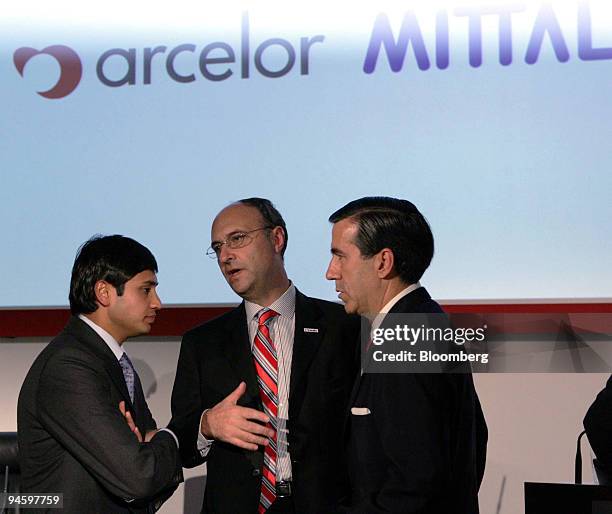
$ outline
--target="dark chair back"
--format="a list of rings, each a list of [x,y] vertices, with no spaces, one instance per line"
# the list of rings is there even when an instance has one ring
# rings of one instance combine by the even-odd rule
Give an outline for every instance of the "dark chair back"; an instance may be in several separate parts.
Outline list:
[[[19,456],[17,432],[0,432],[0,492],[5,493],[17,493],[20,491],[19,482],[20,471],[19,462]],[[4,514],[6,506],[0,503],[0,514]]]

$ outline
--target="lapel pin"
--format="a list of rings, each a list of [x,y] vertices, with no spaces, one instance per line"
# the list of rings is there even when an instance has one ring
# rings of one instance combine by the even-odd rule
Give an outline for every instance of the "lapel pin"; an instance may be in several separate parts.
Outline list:
[[[319,332],[318,328],[310,328],[304,327],[304,332],[307,333],[317,333]]]

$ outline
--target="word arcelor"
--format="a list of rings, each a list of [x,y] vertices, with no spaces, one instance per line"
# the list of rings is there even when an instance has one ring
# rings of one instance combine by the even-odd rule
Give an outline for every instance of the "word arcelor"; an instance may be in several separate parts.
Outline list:
[[[404,64],[409,43],[411,43],[417,65],[420,70],[428,70],[431,66],[430,57],[417,16],[413,11],[408,11],[404,15],[397,38],[395,39],[388,16],[383,13],[378,15],[374,24],[363,67],[365,74],[374,72],[381,51],[384,47],[391,71],[400,72]],[[526,10],[526,4],[513,4],[504,5],[464,7],[454,9],[453,16],[467,18],[469,64],[473,67],[481,67],[483,50],[482,21],[484,16],[494,16],[498,18],[499,36],[499,63],[507,66],[513,62],[513,41],[512,24],[513,16]],[[527,64],[536,64],[546,40],[549,40],[558,62],[567,62],[570,58],[570,51],[557,16],[552,6],[544,2],[538,10],[528,41],[524,59]],[[606,47],[597,48],[593,47],[591,12],[589,2],[579,2],[577,6],[577,56],[584,61],[612,59],[612,48]],[[438,69],[446,69],[450,62],[449,11],[441,11],[436,14],[435,25],[435,64]]]
[[[136,48],[113,48],[103,53],[97,61],[96,70],[98,79],[107,86],[116,87],[126,85],[135,85],[137,81],[137,70],[142,66],[142,84],[152,84],[152,61],[165,59],[166,72],[173,81],[184,83],[196,81],[196,73],[180,73],[176,68],[176,59],[180,54],[196,54],[196,44],[182,44],[170,49],[165,46],[148,47],[143,49],[140,59]],[[290,41],[280,38],[270,38],[260,43],[254,50],[252,62],[260,75],[270,78],[282,77],[290,72],[299,58],[300,75],[309,75],[309,54],[312,44],[324,42],[324,35],[318,35],[311,37],[301,37],[297,51]],[[223,81],[234,75],[235,70],[230,66],[238,62],[234,48],[226,42],[218,41],[205,45],[198,55],[198,67],[201,74],[205,79],[213,81]],[[251,52],[250,31],[248,13],[244,13],[242,17],[240,47],[240,76],[243,80],[251,76]],[[105,71],[105,66],[110,58],[123,59],[127,65],[125,73],[119,78],[109,78]],[[271,70],[264,62],[264,55],[274,48],[284,54],[282,66]]]

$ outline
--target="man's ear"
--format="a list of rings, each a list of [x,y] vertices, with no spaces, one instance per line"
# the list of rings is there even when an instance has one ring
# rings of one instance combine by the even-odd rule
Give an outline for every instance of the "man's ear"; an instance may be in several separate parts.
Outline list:
[[[285,233],[282,227],[278,226],[271,229],[271,236],[274,247],[276,252],[280,254],[285,243]]]
[[[107,282],[103,280],[98,280],[94,286],[94,291],[97,303],[103,307],[107,307],[110,303],[111,299],[111,289],[113,286]]]
[[[392,278],[395,273],[394,268],[394,255],[392,250],[388,248],[383,248],[375,257],[376,271],[378,278],[383,279],[387,279]]]

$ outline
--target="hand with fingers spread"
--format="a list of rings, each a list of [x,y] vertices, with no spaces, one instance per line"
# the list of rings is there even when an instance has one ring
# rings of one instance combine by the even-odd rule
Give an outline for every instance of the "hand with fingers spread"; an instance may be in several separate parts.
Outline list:
[[[247,450],[256,451],[258,446],[268,445],[268,438],[275,436],[275,431],[269,427],[269,417],[262,412],[254,409],[237,405],[238,401],[246,390],[246,382],[241,382],[234,391],[223,400],[207,411],[202,417],[200,430],[205,437],[212,439],[226,442]]]

